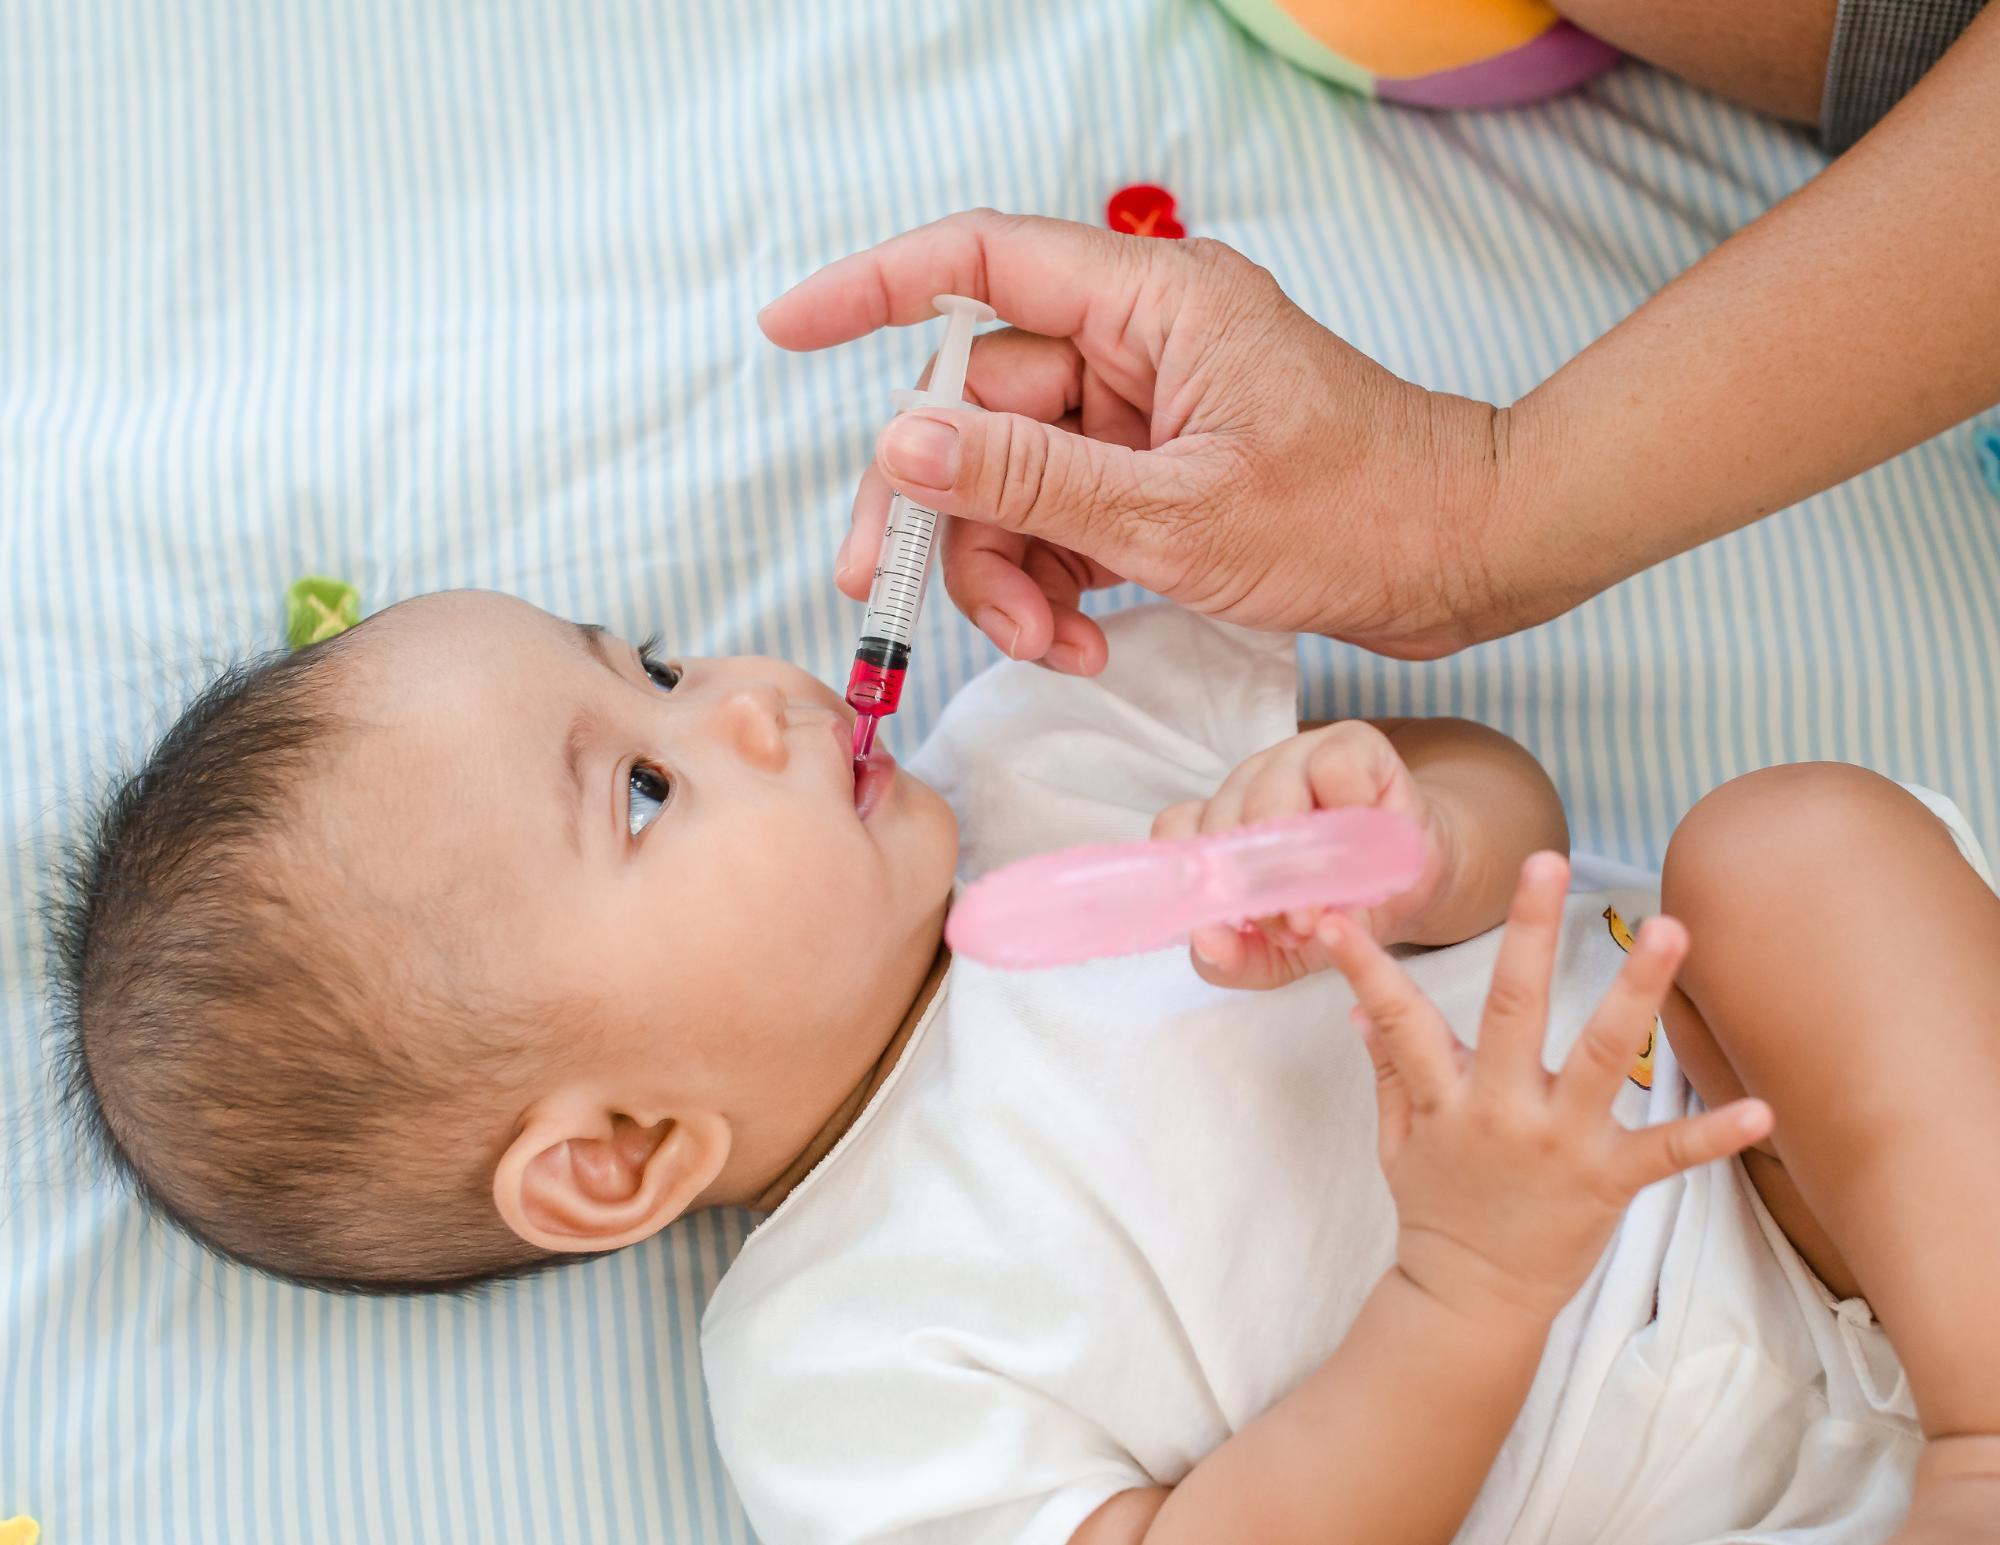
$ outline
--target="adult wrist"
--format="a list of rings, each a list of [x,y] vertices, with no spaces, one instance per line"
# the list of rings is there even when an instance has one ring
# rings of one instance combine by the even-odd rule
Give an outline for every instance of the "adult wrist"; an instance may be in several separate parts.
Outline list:
[[[1504,411],[1488,403],[1410,386],[1390,443],[1384,446],[1375,525],[1379,531],[1411,534],[1392,555],[1403,573],[1391,579],[1393,621],[1373,634],[1336,633],[1377,651],[1397,658],[1434,659],[1520,627],[1513,575],[1515,511],[1507,498]]]
[[[1490,605],[1478,641],[1500,637],[1557,616],[1595,590],[1596,585],[1578,581],[1578,570],[1587,559],[1561,531],[1561,469],[1567,454],[1561,417],[1531,397],[1509,406],[1490,409],[1484,426],[1492,465],[1489,500],[1477,530],[1483,542],[1480,558],[1487,576]]]

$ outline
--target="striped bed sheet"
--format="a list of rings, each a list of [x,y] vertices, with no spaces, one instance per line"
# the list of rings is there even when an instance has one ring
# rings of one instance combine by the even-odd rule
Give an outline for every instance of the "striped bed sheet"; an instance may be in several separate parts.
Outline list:
[[[909,329],[800,359],[762,343],[757,306],[826,259],[975,202],[1095,221],[1110,190],[1143,179],[1171,187],[1190,226],[1251,253],[1309,310],[1394,369],[1434,387],[1509,401],[1717,241],[1815,174],[1808,140],[1629,64],[1566,100],[1494,116],[1432,116],[1368,105],[1289,70],[1202,0],[1024,0],[1006,7],[932,0],[566,0],[30,0],[0,8],[0,1212],[0,1511],[40,1517],[49,1545],[279,1541],[743,1541],[749,1534],[708,1435],[695,1345],[699,1310],[752,1220],[706,1214],[620,1255],[465,1299],[342,1301],[222,1267],[143,1217],[74,1154],[50,1090],[40,907],[50,869],[108,775],[133,758],[214,662],[276,643],[285,585],[312,571],[353,579],[371,608],[440,586],[489,586],[691,652],[771,651],[838,678],[857,617],[826,576],[890,389],[913,379],[934,332]],[[1654,866],[1680,813],[1735,772],[1788,758],[1846,758],[1950,793],[1999,852],[2000,511],[1958,430],[1844,487],[1625,584],[1556,623],[1433,665],[1395,664],[1310,639],[1306,713],[1470,713],[1540,753],[1568,800],[1580,848]],[[991,651],[938,603],[893,743],[904,752]]]

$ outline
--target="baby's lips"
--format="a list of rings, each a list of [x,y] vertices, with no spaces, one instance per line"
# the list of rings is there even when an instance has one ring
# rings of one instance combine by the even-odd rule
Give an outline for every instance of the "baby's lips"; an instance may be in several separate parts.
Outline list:
[[[854,798],[857,816],[865,820],[877,806],[893,782],[896,774],[896,765],[893,756],[883,747],[876,745],[855,769]]]

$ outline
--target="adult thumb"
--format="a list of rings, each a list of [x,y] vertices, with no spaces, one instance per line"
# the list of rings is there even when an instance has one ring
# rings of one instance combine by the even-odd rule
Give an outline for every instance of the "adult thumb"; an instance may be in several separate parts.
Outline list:
[[[1203,494],[1203,464],[1188,442],[1176,442],[1174,451],[1148,451],[1090,438],[1016,414],[927,407],[899,415],[886,426],[878,442],[877,462],[893,486],[913,501],[948,515],[978,521],[1079,552],[1163,595],[1171,596],[1185,574],[1186,531],[1216,502]]]

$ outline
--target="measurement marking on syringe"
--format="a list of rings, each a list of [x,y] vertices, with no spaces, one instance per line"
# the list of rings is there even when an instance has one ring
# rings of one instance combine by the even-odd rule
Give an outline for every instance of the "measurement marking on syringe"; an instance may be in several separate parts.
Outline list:
[[[884,530],[880,560],[874,576],[869,604],[864,616],[862,637],[884,638],[907,646],[911,642],[925,587],[933,549],[938,513],[897,497],[892,507],[891,521]]]

